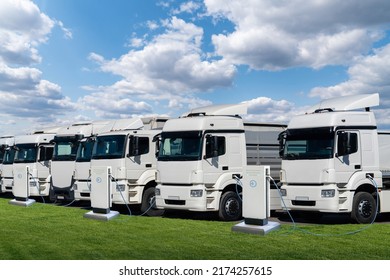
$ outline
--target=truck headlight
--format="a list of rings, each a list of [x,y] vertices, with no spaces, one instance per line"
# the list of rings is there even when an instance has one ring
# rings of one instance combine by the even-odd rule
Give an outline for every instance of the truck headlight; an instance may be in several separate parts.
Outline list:
[[[190,192],[190,196],[193,197],[202,197],[203,193],[203,190],[191,190]]]
[[[37,185],[36,181],[31,181],[29,182],[30,186],[31,187],[37,187]]]
[[[335,190],[333,189],[330,189],[326,190],[321,190],[321,197],[328,198],[334,197],[335,195]]]
[[[287,190],[285,189],[280,189],[280,192],[281,196],[287,196]]]
[[[156,196],[160,196],[161,194],[161,192],[159,188],[155,188],[155,194]]]
[[[116,191],[122,192],[125,191],[125,184],[117,184],[116,187]]]
[[[78,187],[76,183],[75,182],[72,186],[73,190],[77,190]]]

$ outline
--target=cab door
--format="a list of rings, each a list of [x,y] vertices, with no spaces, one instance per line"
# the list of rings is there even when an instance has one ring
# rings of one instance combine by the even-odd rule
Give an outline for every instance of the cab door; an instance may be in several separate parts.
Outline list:
[[[242,143],[243,136],[237,133],[227,134],[216,134],[205,136],[205,150],[203,160],[203,166],[205,183],[215,184],[220,176],[224,173],[241,172],[244,165]]]
[[[37,165],[38,173],[38,177],[43,179],[44,178],[48,178],[50,174],[49,169],[50,171],[50,163],[53,155],[54,147],[53,145],[40,145],[39,148],[38,164]],[[73,168],[72,171],[73,173]]]
[[[215,184],[218,178],[223,171],[228,171],[229,169],[228,158],[226,152],[226,136],[216,133],[212,134],[206,134],[204,137],[204,149],[202,161],[202,167],[204,174],[204,184]]]
[[[336,146],[335,163],[336,181],[342,183],[347,183],[350,177],[356,172],[362,170],[362,159],[360,145],[361,139],[359,131],[355,130],[339,130],[336,135]]]

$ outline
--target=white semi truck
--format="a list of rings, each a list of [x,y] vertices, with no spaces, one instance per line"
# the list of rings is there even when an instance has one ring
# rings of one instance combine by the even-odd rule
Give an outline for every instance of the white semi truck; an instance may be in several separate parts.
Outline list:
[[[0,137],[0,193],[4,193],[6,192],[5,187],[3,190],[2,182],[3,175],[9,173],[12,177],[12,170],[13,156],[10,155],[11,151],[11,148],[14,144],[14,137],[12,136],[2,136],[4,137]],[[7,163],[5,168],[6,170],[8,167],[9,172],[5,170],[3,172],[3,161],[9,162],[9,157],[11,156],[12,157],[12,161],[11,165],[7,165]]]
[[[79,145],[81,142],[101,132],[110,131],[119,120],[109,120],[105,121],[95,121],[71,124],[71,125],[61,128],[53,139],[54,149],[50,172],[51,176],[50,198],[52,201],[59,200],[74,200],[75,198],[73,185],[74,184],[75,161]]]
[[[376,216],[376,207],[381,212],[390,212],[390,133],[377,133],[377,125],[374,114],[370,111],[370,107],[379,105],[379,94],[348,96],[325,100],[315,106],[305,114],[293,117],[289,123],[286,131],[280,135],[282,163],[280,179],[282,186],[281,190],[286,207],[290,210],[311,211],[334,213],[350,213],[352,219],[359,223],[371,223]]]
[[[105,131],[105,127],[112,125],[112,121],[97,121],[95,122],[91,122],[77,123],[61,128],[53,139],[54,149],[50,172],[51,176],[50,183],[50,200],[54,201],[57,200],[74,200],[73,178],[75,167],[76,154],[81,140],[97,134],[101,130]]]
[[[77,153],[75,165],[73,182],[74,195],[76,200],[90,200],[91,182],[91,176],[90,172],[92,155],[93,147],[96,140],[96,136],[92,136],[81,140]],[[157,129],[162,127],[166,120],[166,118],[148,117],[150,118],[144,117],[146,118],[140,118],[143,124],[142,129],[146,130],[151,129]],[[108,130],[100,132],[106,132],[132,129],[137,130],[140,123],[137,121],[135,126],[131,124],[129,124],[129,120],[125,120],[115,126],[111,126]]]
[[[285,129],[286,125],[270,124],[245,123],[239,115],[247,113],[247,105],[243,104],[236,105],[219,105],[200,108],[192,110],[187,116],[181,118],[168,120],[163,129],[161,136],[157,167],[156,204],[157,208],[208,212],[217,211],[221,220],[237,220],[242,216],[241,185],[241,179],[245,173],[247,165],[270,165],[272,175],[277,181],[281,162],[278,152],[278,135]],[[271,210],[281,209],[280,200],[276,190],[271,190]]]
[[[155,188],[156,184],[155,179],[157,142],[153,140],[161,131],[161,126],[165,123],[165,118],[161,121],[157,119],[150,125],[145,127],[152,129],[126,130],[119,130],[100,134],[96,137],[93,149],[91,163],[91,169],[95,167],[111,167],[111,200],[113,204],[140,205],[142,213],[151,216],[161,215],[163,211],[156,209],[154,204]],[[107,213],[107,209],[98,209],[94,208],[94,213]],[[93,192],[95,182],[91,181],[91,192]],[[86,193],[89,190],[85,189]]]
[[[10,182],[6,182],[6,187],[13,186],[15,171],[19,167],[29,166],[29,192],[30,196],[48,196],[50,187],[50,174],[49,169],[51,160],[53,153],[53,145],[51,142],[54,138],[59,128],[54,128],[41,131],[37,131],[32,134],[22,135],[15,136],[15,144],[12,148],[14,151],[13,165],[12,163],[13,170]]]

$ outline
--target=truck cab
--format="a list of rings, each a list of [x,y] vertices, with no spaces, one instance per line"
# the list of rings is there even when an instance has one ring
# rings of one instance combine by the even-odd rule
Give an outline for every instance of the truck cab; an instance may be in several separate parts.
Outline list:
[[[12,177],[12,167],[14,154],[13,153],[14,150],[12,148],[14,144],[14,137],[12,136],[2,136],[4,137],[0,137],[0,193],[5,193],[6,191],[5,186],[3,189],[3,177]]]
[[[363,95],[349,96],[326,100],[315,106],[306,114],[292,118],[286,131],[280,135],[282,164],[281,174],[282,192],[285,205],[289,210],[313,211],[333,213],[350,213],[353,220],[360,223],[367,223],[372,221],[376,214],[376,206],[383,207],[384,203],[377,205],[385,191],[382,187],[382,173],[380,169],[380,154],[378,140],[377,126],[374,114],[368,108],[379,105],[379,94]],[[377,184],[373,184],[371,177]]]
[[[141,212],[146,212],[146,215],[155,216],[160,215],[164,212],[154,207],[155,187],[156,154],[157,144],[153,139],[162,131],[159,129],[140,129],[138,130],[124,130],[108,132],[99,134],[96,138],[92,152],[91,169],[98,166],[100,167],[105,166],[111,168],[111,190],[113,204],[122,204],[137,205],[141,207]],[[91,192],[94,192],[94,183],[92,180],[91,185]]]
[[[217,212],[221,220],[236,220],[240,218],[242,213],[241,188],[241,180],[249,162],[253,164],[265,164],[264,159],[255,159],[254,156],[265,155],[254,150],[260,147],[253,142],[248,143],[246,132],[250,130],[255,131],[254,127],[261,127],[265,130],[258,129],[256,133],[265,134],[271,130],[273,132],[275,153],[277,158],[277,135],[283,130],[283,126],[259,125],[246,126],[239,114],[246,114],[247,104],[238,104],[236,105],[218,105],[194,109],[184,117],[168,120],[163,129],[161,135],[157,166],[157,174],[156,202],[158,208],[207,212]],[[252,134],[250,140],[260,140]],[[277,206],[280,208],[280,201]],[[247,152],[251,149],[251,154]]]
[[[90,200],[91,183],[90,180],[90,167],[92,156],[93,147],[96,140],[96,136],[92,136],[80,140],[77,152],[75,163],[75,167],[73,177],[73,184],[74,196],[76,200]]]
[[[89,144],[97,134],[114,130],[120,128],[133,128],[137,129],[143,126],[139,118],[133,118],[129,119],[106,120],[72,124],[72,125],[62,128],[55,137],[53,141],[55,145],[51,169],[51,200],[76,200],[74,187],[80,186],[81,188],[87,181],[77,182],[75,180],[76,172],[78,177],[81,173],[86,173],[85,167],[87,167],[85,154],[82,153],[87,151],[83,150],[80,151],[83,158],[76,161],[80,143]],[[78,162],[84,162],[79,165]],[[76,170],[77,166],[80,169]]]
[[[95,122],[89,122],[77,123],[61,128],[55,137],[52,141],[54,144],[54,150],[51,167],[51,179],[50,198],[52,201],[57,200],[74,200],[75,198],[73,186],[74,184],[74,174],[76,157],[80,141],[97,133],[102,127],[106,127],[113,122],[107,121],[97,121]]]
[[[35,134],[16,136],[15,139],[15,144],[12,149],[14,150],[13,169],[13,175],[15,175],[15,170],[20,167],[29,166],[29,194],[32,196],[48,196],[50,187],[50,173],[49,171],[51,159],[52,158],[54,145],[49,142],[55,137],[55,133],[33,133]]]

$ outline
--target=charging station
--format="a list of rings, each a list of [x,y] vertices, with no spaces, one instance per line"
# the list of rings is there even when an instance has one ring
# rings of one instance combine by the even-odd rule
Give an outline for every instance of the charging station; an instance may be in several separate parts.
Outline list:
[[[93,166],[91,169],[91,193],[90,195],[92,211],[85,214],[84,213],[84,217],[94,219],[107,221],[114,218],[119,215],[119,212],[110,210],[112,205],[111,182],[111,167],[103,166]]]
[[[264,235],[270,231],[280,228],[280,223],[269,221],[270,213],[270,182],[269,178],[270,174],[270,166],[247,166],[246,171],[242,178],[243,214],[244,221],[232,227],[232,231]]]
[[[36,202],[35,201],[35,200],[29,198],[29,167],[27,166],[23,166],[19,167],[15,167],[14,170],[14,184],[12,190],[15,199],[9,201],[9,205],[10,204],[21,206],[29,206]]]

